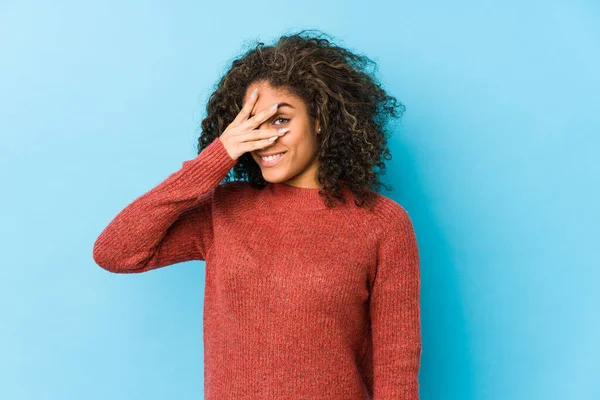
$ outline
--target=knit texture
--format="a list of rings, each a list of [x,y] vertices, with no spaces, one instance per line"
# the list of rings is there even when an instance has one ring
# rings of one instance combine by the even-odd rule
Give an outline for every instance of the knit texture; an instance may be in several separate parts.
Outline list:
[[[139,273],[190,260],[206,260],[203,324],[205,400],[246,399],[314,399],[351,400],[418,399],[421,350],[419,253],[413,224],[405,209],[393,200],[379,193],[373,211],[354,205],[352,193],[344,188],[347,201],[329,210],[316,189],[295,187],[281,183],[270,183],[263,189],[252,188],[248,182],[222,182],[235,163],[218,138],[193,159],[183,162],[181,168],[119,212],[97,238],[93,250],[93,258],[99,266],[113,273]]]

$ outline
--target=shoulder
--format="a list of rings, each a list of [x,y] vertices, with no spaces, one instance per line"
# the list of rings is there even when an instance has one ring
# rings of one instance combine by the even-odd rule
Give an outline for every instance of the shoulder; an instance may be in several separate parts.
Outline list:
[[[218,203],[223,202],[229,204],[234,203],[241,204],[237,200],[242,198],[247,199],[258,190],[251,186],[249,182],[245,181],[228,181],[230,182],[221,183],[214,188],[214,195],[213,199]],[[247,202],[244,202],[245,205]]]
[[[393,199],[377,192],[374,208],[374,214],[381,224],[397,223],[403,221],[410,220],[409,214],[405,207]]]
[[[373,213],[378,233],[380,237],[400,235],[414,235],[414,228],[412,219],[405,207],[393,199],[377,192],[377,197],[374,206]]]
[[[220,183],[215,189],[215,193],[233,193],[241,191],[246,190],[246,188],[251,187],[249,183],[245,181],[230,181],[228,182]]]

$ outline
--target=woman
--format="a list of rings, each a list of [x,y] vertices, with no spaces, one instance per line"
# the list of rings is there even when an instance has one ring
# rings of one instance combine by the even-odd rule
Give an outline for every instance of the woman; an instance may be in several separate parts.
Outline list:
[[[200,137],[198,157],[183,162],[181,169],[124,208],[96,239],[93,255],[97,264],[114,273],[139,273],[189,260],[206,260],[204,316],[205,399],[418,399],[418,376],[421,356],[419,255],[415,233],[409,215],[398,203],[374,191],[381,184],[373,167],[385,168],[382,159],[389,154],[384,128],[387,117],[400,115],[405,108],[382,89],[364,69],[370,59],[352,53],[323,38],[311,37],[304,32],[282,37],[272,46],[258,45],[233,63],[210,98]],[[233,167],[234,181],[227,175]]]

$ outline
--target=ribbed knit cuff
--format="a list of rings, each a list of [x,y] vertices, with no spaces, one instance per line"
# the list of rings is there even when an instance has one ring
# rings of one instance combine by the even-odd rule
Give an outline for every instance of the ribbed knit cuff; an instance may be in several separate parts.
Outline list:
[[[224,178],[237,162],[237,161],[230,156],[220,138],[216,138],[193,159],[182,162],[182,169],[186,169],[186,173],[182,175],[186,179],[191,179],[195,181],[200,182],[206,187],[214,187]]]

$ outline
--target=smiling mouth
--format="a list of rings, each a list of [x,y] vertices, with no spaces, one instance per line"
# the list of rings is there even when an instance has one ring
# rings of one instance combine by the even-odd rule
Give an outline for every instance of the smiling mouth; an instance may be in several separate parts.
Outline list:
[[[272,166],[276,164],[284,157],[287,152],[287,151],[270,156],[262,157],[258,156],[260,160],[260,164],[265,167],[267,167]]]

